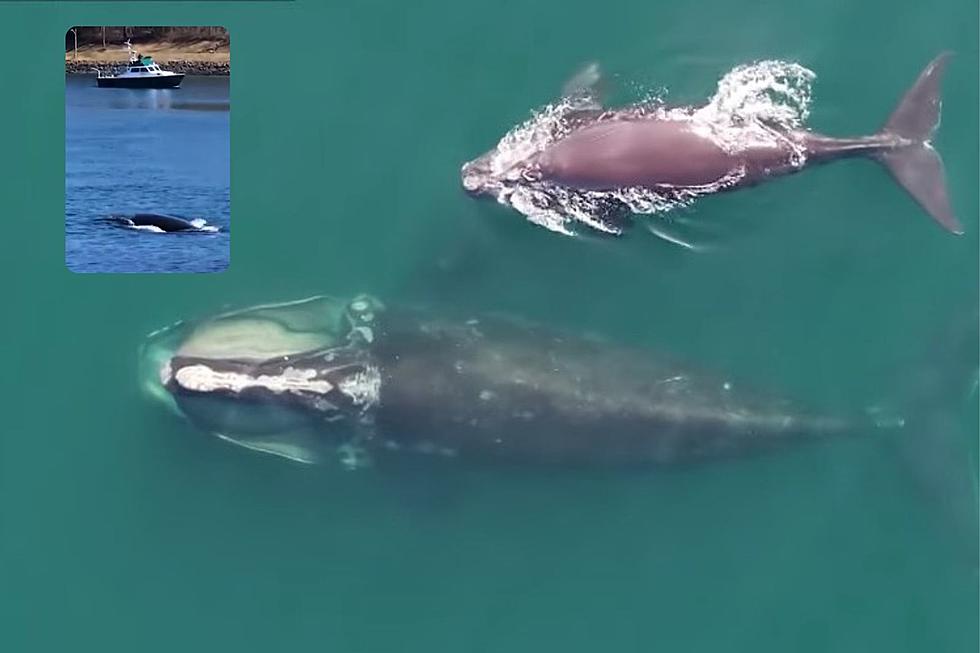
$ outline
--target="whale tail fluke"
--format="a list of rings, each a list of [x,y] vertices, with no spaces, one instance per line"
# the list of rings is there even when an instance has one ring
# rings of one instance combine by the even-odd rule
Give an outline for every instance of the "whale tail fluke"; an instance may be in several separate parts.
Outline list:
[[[875,156],[889,171],[900,185],[944,228],[956,234],[963,234],[963,229],[952,210],[948,196],[942,160],[929,141],[939,124],[941,105],[941,83],[944,70],[951,53],[944,52],[931,61],[919,76],[915,83],[905,94],[883,128],[881,135],[895,141],[894,145],[878,152]]]

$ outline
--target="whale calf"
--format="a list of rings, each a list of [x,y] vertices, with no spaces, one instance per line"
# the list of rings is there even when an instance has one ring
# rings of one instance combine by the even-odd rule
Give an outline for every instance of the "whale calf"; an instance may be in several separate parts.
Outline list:
[[[168,327],[152,333],[141,350],[141,383],[145,391],[203,430],[241,446],[309,463],[339,460],[350,468],[393,457],[424,456],[483,464],[506,463],[558,466],[659,466],[701,462],[834,435],[845,435],[876,427],[866,414],[849,419],[823,415],[781,398],[753,392],[728,379],[646,351],[636,350],[499,316],[449,319],[418,309],[388,307],[365,295],[348,301],[318,296],[294,302],[262,305]]]
[[[884,165],[902,187],[945,229],[959,235],[963,230],[950,205],[941,159],[930,143],[940,117],[940,83],[950,53],[942,53],[926,66],[878,133],[864,137],[836,138],[809,131],[796,122],[771,117],[739,116],[723,104],[672,108],[644,103],[613,109],[603,107],[595,90],[597,74],[578,79],[567,88],[562,101],[547,108],[532,125],[512,130],[495,149],[461,166],[461,184],[469,195],[491,197],[522,212],[533,222],[562,233],[572,234],[570,227],[578,223],[606,233],[621,234],[630,213],[650,213],[684,204],[703,194],[746,187],[817,164],[855,156],[872,158]],[[757,80],[745,79],[746,87]]]

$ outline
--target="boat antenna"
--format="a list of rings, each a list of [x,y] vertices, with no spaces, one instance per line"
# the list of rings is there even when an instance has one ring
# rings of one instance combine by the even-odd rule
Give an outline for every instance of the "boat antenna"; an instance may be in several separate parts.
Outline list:
[[[137,61],[137,52],[133,48],[130,40],[128,39],[123,43],[126,45],[130,59],[130,63],[133,63]]]

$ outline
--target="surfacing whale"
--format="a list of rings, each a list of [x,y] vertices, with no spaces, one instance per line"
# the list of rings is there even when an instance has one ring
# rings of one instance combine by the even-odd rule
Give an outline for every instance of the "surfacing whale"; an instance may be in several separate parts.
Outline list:
[[[523,213],[530,221],[567,235],[577,223],[610,235],[622,233],[630,213],[655,213],[689,203],[701,195],[746,187],[817,164],[855,156],[871,158],[883,164],[906,191],[944,228],[959,235],[963,230],[950,205],[941,160],[930,141],[940,119],[940,82],[950,54],[944,52],[927,65],[878,133],[865,137],[835,138],[804,129],[806,110],[774,105],[768,96],[794,86],[785,77],[804,87],[806,105],[812,73],[798,65],[772,61],[735,69],[719,85],[719,93],[704,107],[667,107],[647,102],[615,109],[603,107],[596,89],[599,79],[595,66],[567,85],[563,98],[507,134],[493,150],[461,166],[461,185],[471,196],[488,196]],[[750,98],[749,109],[731,100]],[[759,78],[771,78],[769,85],[760,87]],[[759,114],[758,106],[769,107]]]
[[[162,329],[150,335],[140,354],[142,388],[205,431],[242,446],[308,463],[338,460],[350,468],[393,457],[422,456],[481,464],[509,463],[552,466],[645,467],[702,462],[829,436],[862,433],[878,428],[868,414],[845,419],[813,412],[782,398],[752,392],[733,381],[657,355],[498,316],[453,320],[420,310],[388,308],[366,295],[349,301],[320,296],[294,302],[262,305]]]
[[[137,213],[128,215],[114,215],[109,218],[112,222],[124,227],[142,229],[159,233],[200,232],[216,232],[218,228],[209,224],[203,219],[188,219],[171,215],[151,213]]]

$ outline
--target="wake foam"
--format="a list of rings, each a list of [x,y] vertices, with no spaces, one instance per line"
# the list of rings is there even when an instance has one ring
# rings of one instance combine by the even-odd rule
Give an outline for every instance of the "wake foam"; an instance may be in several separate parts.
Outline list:
[[[698,128],[706,129],[715,142],[731,151],[750,146],[767,145],[789,145],[793,153],[793,164],[800,168],[806,161],[806,154],[801,145],[786,138],[785,134],[803,127],[809,115],[812,83],[816,76],[814,72],[799,64],[774,60],[766,60],[749,65],[737,66],[719,81],[716,93],[707,104],[691,113],[691,119]]]
[[[209,225],[206,220],[201,218],[197,218],[189,221],[197,230],[202,232],[213,233],[219,231],[219,227],[213,225]]]

